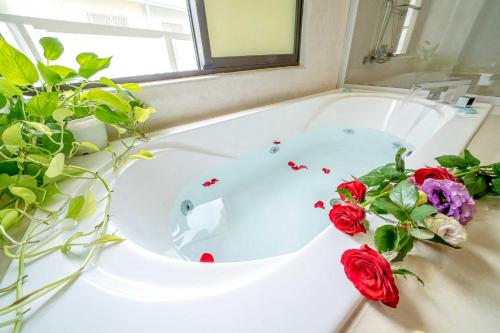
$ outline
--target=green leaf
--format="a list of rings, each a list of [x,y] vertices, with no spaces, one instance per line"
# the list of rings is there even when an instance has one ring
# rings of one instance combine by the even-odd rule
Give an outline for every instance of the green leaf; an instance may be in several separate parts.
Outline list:
[[[45,173],[45,176],[52,178],[56,177],[62,174],[64,169],[65,157],[63,153],[57,153],[53,158],[50,163],[48,168]]]
[[[134,116],[136,121],[140,123],[145,123],[143,122],[147,121],[151,114],[156,112],[156,110],[154,108],[150,107],[145,108],[139,107],[135,106],[137,107],[134,107]]]
[[[52,141],[48,136],[44,135],[41,140],[40,146],[45,149],[49,150],[52,154],[53,153],[59,152],[60,145],[59,144],[61,141],[61,131],[59,127],[60,125],[52,123],[47,125],[52,129],[52,137],[51,135]],[[68,156],[72,148],[75,141],[73,134],[71,131],[65,128],[64,130],[62,139],[63,145],[62,153]],[[56,143],[52,142],[55,141]]]
[[[409,275],[415,277],[424,287],[424,283],[422,279],[414,273],[406,269],[402,268],[398,269],[396,269],[392,271],[392,273],[397,275],[401,275],[406,278],[406,275]]]
[[[125,84],[121,84],[121,87],[127,90],[132,91],[138,91],[142,89],[142,88],[139,84],[133,83],[123,83]]]
[[[413,238],[411,237],[406,233],[404,237],[402,237],[401,232],[403,231],[399,230],[398,236],[399,240],[398,241],[398,245],[397,249],[398,253],[396,257],[391,261],[394,262],[402,261],[411,250],[412,250],[413,246]]]
[[[7,99],[4,95],[0,93],[0,109],[3,109],[7,104]]]
[[[97,119],[103,122],[108,124],[127,123],[129,119],[128,118],[125,114],[113,111],[106,105],[97,105],[96,109],[94,114]]]
[[[24,200],[27,206],[35,202],[36,200],[36,196],[34,192],[27,188],[23,187],[19,187],[11,185],[9,188],[10,192],[14,195]]]
[[[95,151],[99,151],[100,150],[99,147],[94,144],[94,143],[82,141],[83,142],[79,142],[80,145],[87,148]]]
[[[57,60],[62,54],[64,50],[64,48],[62,44],[57,38],[51,37],[44,37],[39,40],[39,42],[45,52],[43,54],[46,59],[51,60]]]
[[[407,220],[408,217],[406,213],[397,205],[393,203],[393,202],[386,198],[378,198],[378,199],[373,200],[372,205],[382,210],[395,216],[398,220],[403,221]]]
[[[48,136],[52,136],[52,132],[50,128],[42,123],[25,121],[24,123],[28,125],[30,127]]]
[[[124,238],[111,234],[104,234],[95,241],[98,243],[117,243],[121,242],[125,240]]]
[[[78,73],[74,70],[68,67],[59,65],[50,65],[52,66],[47,66],[47,68],[54,72],[58,74],[62,81],[69,79],[78,75]]]
[[[30,60],[22,53],[10,45],[0,36],[0,74],[5,79],[18,86],[28,86],[37,82],[39,78],[36,68]]]
[[[21,123],[15,123],[3,131],[2,136],[2,141],[3,141],[5,145],[19,145],[23,142],[21,130]]]
[[[49,68],[39,61],[38,60],[37,67],[38,69],[42,78],[45,82],[47,85],[52,86],[59,84],[62,80],[58,73]]]
[[[471,166],[479,166],[480,164],[480,160],[476,158],[476,157],[471,154],[469,150],[465,149],[464,154],[464,158],[467,163]]]
[[[365,185],[369,187],[376,186],[382,186],[387,181],[393,181],[397,182],[402,180],[406,178],[403,172],[396,170],[395,165],[392,163],[375,169],[371,171],[367,174],[359,178]]]
[[[500,163],[494,163],[492,166],[492,171],[496,174],[494,175],[500,176]]]
[[[98,58],[98,57],[95,53],[85,52],[77,55],[76,60],[79,65],[81,65],[86,62],[90,61],[90,60]]]
[[[60,124],[62,124],[66,118],[71,116],[73,115],[73,111],[69,109],[65,108],[58,108],[52,113],[52,117]]]
[[[389,225],[384,225],[376,229],[374,236],[374,242],[376,246],[378,251],[381,253],[394,250],[397,244],[397,230],[395,226]]]
[[[410,211],[415,205],[418,199],[418,191],[415,185],[411,184],[408,180],[403,180],[394,187],[389,194],[390,199],[397,205],[401,208],[406,211]]]
[[[402,157],[402,156],[406,150],[405,146],[398,149],[397,153],[396,151],[395,160],[395,164],[396,170],[401,171],[403,172],[405,169],[405,163],[403,158]]]
[[[488,181],[486,176],[480,175],[478,176],[474,173],[470,173],[463,176],[462,180],[467,189],[471,195],[476,197],[481,195],[487,193],[488,189]]]
[[[98,72],[108,67],[109,67],[110,62],[112,57],[107,57],[109,58],[92,58],[82,63],[80,63],[79,74],[83,77],[88,79],[89,78]],[[77,59],[78,61],[78,56]]]
[[[95,198],[92,193],[92,192],[89,191],[85,193],[84,198],[84,202],[82,207],[77,217],[77,221],[81,221],[91,217],[95,213],[96,209],[96,202]]]
[[[9,209],[6,209],[2,211],[1,218],[1,225],[5,228],[3,229],[8,230],[19,222],[20,218],[20,217],[17,211]]]
[[[500,195],[500,178],[494,178],[496,179],[492,179],[491,185],[492,183],[492,188],[493,192],[499,195]]]
[[[120,97],[107,91],[100,89],[94,89],[89,91],[87,95],[88,100],[93,101],[100,102],[105,104],[113,108],[114,108],[123,113],[128,113],[131,109],[130,105],[127,101]]]
[[[11,176],[10,176],[7,174],[0,174],[0,190],[3,190],[9,187],[12,183]]]
[[[13,175],[10,180],[12,185],[17,186],[29,188],[33,189],[37,189],[38,185],[37,186],[37,181],[33,176],[27,175]]]
[[[6,97],[8,98],[12,98],[13,96],[17,96],[22,97],[23,95],[22,91],[17,86],[6,80],[2,78],[0,78],[0,93]]]
[[[356,202],[352,195],[347,189],[343,188],[339,188],[335,191],[338,192],[340,194],[341,194],[346,197],[349,202],[354,203]]]
[[[449,155],[445,155],[441,156],[436,158],[436,159],[439,164],[443,167],[450,168],[465,168],[469,165],[464,158],[460,157],[461,156]]]
[[[138,152],[139,153],[129,155],[128,158],[131,159],[142,159],[149,160],[153,158],[154,157],[152,153],[146,150],[142,150]]]
[[[27,104],[27,108],[28,112],[37,116],[47,118],[51,116],[53,111],[57,108],[58,105],[59,93],[56,91],[52,92],[47,92],[41,93],[33,97],[29,100]]]
[[[85,193],[85,195],[75,197],[70,200],[68,211],[66,217],[79,221],[85,220],[90,217],[95,213],[96,209],[96,201],[91,191]]]
[[[412,229],[410,232],[411,235],[415,238],[422,240],[429,240],[433,238],[434,238],[435,234],[432,232],[426,229],[420,228],[416,228],[418,229]]]
[[[427,204],[423,204],[423,205],[418,206],[411,210],[410,217],[413,222],[417,222],[417,223],[423,220],[428,216],[437,212],[436,208],[432,206]]]
[[[110,79],[106,77],[102,77],[99,79],[99,83],[100,83],[107,86],[111,87],[117,90],[118,91],[122,91],[122,90],[115,82]]]
[[[24,111],[25,105],[22,99],[20,98],[18,99],[17,99],[15,103],[10,105],[10,111],[7,115],[7,118],[8,122],[13,123],[19,120],[24,120],[25,118]]]

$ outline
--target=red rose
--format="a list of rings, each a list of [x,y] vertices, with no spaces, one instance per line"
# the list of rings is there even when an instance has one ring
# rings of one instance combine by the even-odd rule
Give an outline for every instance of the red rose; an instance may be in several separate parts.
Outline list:
[[[339,204],[335,204],[332,208],[329,213],[329,217],[331,221],[335,226],[339,230],[351,236],[360,232],[366,232],[366,229],[363,223],[365,219],[365,212],[363,208],[359,206],[348,203],[344,205]]]
[[[349,191],[356,202],[359,202],[363,200],[366,194],[366,187],[362,182],[357,179],[354,180],[349,182],[346,182],[342,183],[337,186],[337,190],[340,189],[345,189]],[[341,193],[339,193],[340,197],[343,201],[347,202],[347,198]]]
[[[440,167],[435,167],[437,168],[421,168],[416,170],[414,176],[416,185],[422,185],[425,179],[431,178],[434,179],[441,180],[445,179],[455,181],[455,178],[449,173],[448,169]]]
[[[382,301],[385,305],[396,308],[399,300],[399,292],[395,283],[390,265],[383,256],[366,245],[362,245],[360,249],[350,249],[345,251],[341,258],[341,262],[344,266],[344,270],[348,278],[365,298],[374,301]]]

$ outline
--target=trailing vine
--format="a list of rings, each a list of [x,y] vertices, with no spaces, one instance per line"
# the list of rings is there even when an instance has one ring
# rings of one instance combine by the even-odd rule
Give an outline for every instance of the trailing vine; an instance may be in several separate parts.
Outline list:
[[[73,120],[92,116],[116,130],[118,139],[125,148],[119,155],[109,148],[104,149],[110,153],[112,169],[116,172],[130,159],[152,159],[152,154],[146,150],[130,155],[137,142],[147,140],[144,129],[145,122],[155,110],[147,106],[133,94],[141,87],[134,83],[118,84],[106,77],[101,77],[98,82],[107,88],[88,88],[93,76],[110,65],[111,57],[99,58],[95,53],[81,52],[76,58],[78,70],[52,63],[63,54],[64,48],[57,38],[45,37],[40,40],[46,62],[38,62],[36,66],[21,52],[10,45],[0,36],[0,131],[1,135],[0,156],[0,246],[5,257],[12,260],[17,268],[17,278],[13,281],[5,281],[0,291],[0,298],[15,293],[15,300],[0,307],[0,317],[5,318],[0,327],[12,325],[14,333],[21,331],[24,316],[32,302],[49,293],[64,287],[79,277],[85,270],[103,244],[123,242],[121,237],[107,233],[107,227],[111,202],[111,190],[105,179],[96,171],[71,164],[70,160],[84,150],[99,151],[99,147],[92,142],[78,141],[67,125]],[[85,255],[77,269],[62,277],[32,290],[25,290],[24,283],[29,273],[29,264],[57,251],[68,254],[76,249],[84,249]],[[70,179],[89,181],[103,187],[105,191],[104,197],[97,200],[91,190],[81,194],[65,193],[61,188],[61,182]],[[90,230],[71,232],[77,223],[93,218],[100,203],[104,203],[103,214]],[[20,240],[13,235],[24,229]],[[59,239],[65,239],[62,243],[53,245]],[[124,137],[131,137],[129,142]]]

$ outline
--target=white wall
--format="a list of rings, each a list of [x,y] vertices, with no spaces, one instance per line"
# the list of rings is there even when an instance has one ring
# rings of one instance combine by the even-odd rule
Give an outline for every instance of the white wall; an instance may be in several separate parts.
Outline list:
[[[197,77],[144,84],[144,90],[138,95],[157,109],[150,122],[150,130],[154,130],[242,110],[315,93],[335,88],[341,59],[349,2],[345,0],[304,0],[301,52],[301,66],[240,72]]]

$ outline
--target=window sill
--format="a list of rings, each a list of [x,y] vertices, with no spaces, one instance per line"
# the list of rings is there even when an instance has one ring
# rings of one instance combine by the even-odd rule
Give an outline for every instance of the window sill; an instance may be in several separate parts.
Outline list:
[[[128,78],[121,78],[115,81],[122,82],[138,82],[143,88],[147,88],[164,86],[180,84],[197,81],[205,81],[219,79],[225,77],[252,75],[256,73],[265,72],[289,70],[298,71],[304,71],[306,68],[302,65],[293,65],[291,66],[271,67],[243,70],[212,73],[207,73],[203,71],[183,72],[174,73],[158,74],[158,77],[163,76],[166,78],[151,79],[147,80],[133,80],[135,78],[126,79]],[[186,74],[175,77],[174,75],[169,78],[170,74]]]

